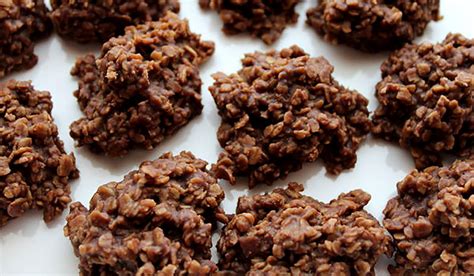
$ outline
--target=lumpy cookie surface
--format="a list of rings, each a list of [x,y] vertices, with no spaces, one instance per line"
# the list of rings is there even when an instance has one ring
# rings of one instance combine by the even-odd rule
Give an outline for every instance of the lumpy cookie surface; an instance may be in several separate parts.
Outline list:
[[[111,39],[103,45],[101,55],[96,59],[92,54],[78,59],[71,74],[79,78],[79,89],[74,93],[85,116],[72,124],[69,131],[79,146],[88,146],[92,151],[112,156],[123,156],[131,149],[137,147],[151,149],[157,145],[167,136],[171,135],[200,113],[202,109],[201,98],[201,82],[198,65],[208,58],[214,51],[214,43],[206,41],[201,41],[199,36],[190,31],[187,21],[179,19],[177,15],[169,13],[158,22],[149,22],[143,25],[127,27],[123,36]]]
[[[34,53],[34,41],[51,33],[51,23],[47,15],[48,10],[43,1],[44,0],[0,0],[0,79],[11,72],[24,69],[28,69],[36,65],[38,58]]]
[[[62,36],[82,43],[91,42],[104,42],[113,37],[118,35],[122,35],[126,26],[133,25],[142,24],[148,21],[153,21],[158,20],[169,11],[178,13],[180,9],[179,0],[72,0],[51,0],[52,11],[51,16],[56,31]]]
[[[440,20],[439,9],[439,0],[379,0],[375,1],[371,0],[318,0],[318,5],[314,8],[309,9],[307,13],[307,23],[311,26],[321,35],[327,40],[331,42],[344,44],[362,50],[372,52],[399,48],[422,34],[431,20]]]
[[[384,211],[384,226],[394,237],[396,250],[395,259],[397,265],[388,267],[392,275],[474,275],[474,269],[474,159],[462,161],[458,160],[449,167],[439,167],[433,166],[421,171],[414,170],[407,177],[397,184],[398,195],[389,201]]]
[[[296,183],[290,183],[287,189],[276,189],[272,192],[264,195],[244,196],[239,198],[236,213],[223,230],[217,248],[220,258],[219,266],[222,271],[232,271],[240,275],[374,275],[374,265],[382,255],[391,253],[391,240],[377,220],[363,209],[370,199],[370,195],[359,189],[342,195],[327,204],[301,194],[303,187]]]
[[[51,116],[52,105],[50,92],[36,91],[30,82],[11,81],[0,83],[0,227],[6,225],[10,220],[20,216],[30,209],[42,209],[44,219],[47,223],[57,216],[61,214],[71,200],[69,180],[79,177],[73,154],[66,155],[62,142],[58,136],[58,130]]]
[[[301,0],[288,0],[284,1],[266,0],[246,0],[242,1],[230,0],[199,0],[201,8],[215,10],[219,13],[220,17],[223,22],[223,32],[229,35],[248,32],[251,36],[260,38],[267,44],[271,44],[279,38],[287,25],[297,23],[298,15],[295,11],[296,6]]]
[[[408,45],[393,53],[381,66],[382,74],[382,80],[376,85],[376,96],[379,102],[379,106],[374,113],[372,133],[377,136],[387,140],[397,142],[403,147],[409,149],[415,161],[416,167],[420,169],[432,165],[440,165],[444,154],[451,154],[461,156],[473,156],[474,150],[474,39],[468,39],[459,34],[449,34],[443,42],[436,44],[425,43]]]
[[[286,177],[289,173],[300,169],[305,162],[312,162],[319,158],[324,161],[327,169],[330,173],[338,174],[344,169],[352,168],[356,162],[356,151],[370,129],[370,122],[368,118],[367,99],[357,92],[343,87],[331,76],[333,68],[325,58],[312,58],[297,46],[279,51],[271,51],[264,53],[258,52],[246,55],[242,62],[243,68],[235,74],[227,75],[220,73],[214,74],[215,82],[209,89],[214,99],[222,119],[217,135],[220,144],[224,149],[213,169],[218,177],[228,180],[233,184],[237,176],[248,176],[251,187],[259,183],[270,184],[280,178]]]
[[[207,162],[196,158],[190,152],[183,152],[175,156],[170,153],[166,153],[156,160],[142,163],[139,169],[131,172],[120,182],[113,182],[100,186],[92,198],[88,209],[78,202],[72,204],[63,233],[70,239],[76,254],[80,259],[79,269],[82,275],[208,275],[218,269],[211,260],[212,230],[217,221],[226,222],[227,218],[219,206],[224,197],[224,192],[215,179],[206,169]]]

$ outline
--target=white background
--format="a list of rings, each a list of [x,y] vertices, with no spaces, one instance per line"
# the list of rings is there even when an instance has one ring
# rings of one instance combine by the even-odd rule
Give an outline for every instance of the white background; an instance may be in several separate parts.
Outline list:
[[[112,181],[119,181],[128,172],[136,168],[142,161],[156,158],[167,150],[177,153],[183,150],[190,150],[197,156],[211,163],[216,161],[220,149],[215,134],[220,122],[214,103],[207,89],[212,82],[210,75],[218,71],[229,73],[238,70],[244,53],[268,49],[261,41],[244,35],[227,37],[220,31],[221,23],[216,13],[200,11],[197,0],[181,0],[181,16],[187,18],[193,31],[202,34],[202,39],[216,41],[216,53],[201,68],[201,74],[204,84],[202,89],[204,109],[202,114],[173,136],[168,138],[154,150],[148,152],[136,150],[122,159],[112,159],[91,154],[87,149],[74,148],[74,144],[69,135],[69,124],[82,116],[72,92],[77,88],[77,81],[70,76],[69,72],[77,56],[100,49],[98,45],[80,45],[60,39],[55,35],[37,45],[36,52],[39,57],[39,64],[31,70],[8,76],[20,80],[31,80],[37,90],[47,90],[52,93],[54,106],[53,115],[67,151],[75,153],[81,178],[72,182],[72,199],[88,206],[88,201],[99,185]],[[358,161],[355,168],[344,172],[336,178],[327,174],[321,162],[306,164],[302,170],[291,174],[286,180],[276,182],[273,187],[284,187],[290,180],[304,183],[305,193],[323,201],[328,201],[341,193],[360,187],[373,196],[366,209],[381,221],[383,209],[388,199],[396,194],[396,182],[400,180],[413,168],[413,162],[407,151],[369,136],[358,152]],[[43,221],[41,212],[31,211],[25,215],[12,221],[0,230],[0,275],[78,275],[78,260],[74,255],[69,240],[62,235],[67,211],[47,226]],[[297,24],[286,29],[280,39],[272,46],[278,49],[297,44],[313,56],[325,56],[335,67],[334,77],[342,84],[357,90],[370,100],[369,108],[372,112],[377,105],[374,95],[374,87],[380,78],[379,66],[389,53],[367,54],[342,46],[334,46],[327,43],[305,24],[305,13],[308,8],[315,5],[315,0],[307,0],[296,6],[300,16]],[[473,18],[474,0],[442,0],[441,12],[445,19],[430,24],[424,34],[417,41],[440,41],[450,32],[459,32],[470,38],[474,38],[474,22]],[[270,187],[263,185],[249,191],[245,182],[231,187],[227,182],[222,182],[227,196],[223,204],[226,212],[233,212],[239,195],[269,191]],[[386,275],[386,260],[382,260],[377,267],[378,275]]]

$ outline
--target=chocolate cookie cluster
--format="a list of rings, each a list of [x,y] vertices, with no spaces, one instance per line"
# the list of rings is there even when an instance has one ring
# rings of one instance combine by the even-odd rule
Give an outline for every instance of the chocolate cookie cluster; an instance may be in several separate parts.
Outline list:
[[[61,213],[71,201],[69,180],[79,177],[79,172],[76,168],[74,155],[65,153],[62,141],[58,138],[58,129],[51,116],[52,106],[51,96],[48,92],[35,90],[31,83],[12,80],[0,84],[0,227],[5,225],[9,220],[19,217],[30,209],[42,209],[45,222],[50,221]]]
[[[440,165],[444,154],[452,154],[464,157],[473,156],[474,150],[474,74],[473,70],[474,62],[474,39],[468,39],[459,34],[449,34],[443,42],[435,44],[428,43],[407,45],[401,49],[391,54],[381,67],[382,73],[382,80],[376,85],[376,96],[380,104],[374,113],[372,133],[387,140],[397,142],[403,147],[409,149],[414,159],[417,168],[424,168],[431,165]]]
[[[169,13],[159,21],[136,26],[127,27],[124,35],[111,39],[103,45],[101,54],[96,59],[92,54],[78,59],[71,73],[79,78],[79,89],[74,93],[85,116],[72,124],[70,133],[80,146],[87,146],[95,152],[104,153],[111,156],[123,156],[132,148],[137,147],[151,149],[157,145],[167,136],[171,135],[200,113],[202,109],[201,98],[201,82],[198,65],[214,53],[214,43],[206,41],[201,41],[199,36],[191,32],[187,21],[179,19],[176,14]]]
[[[227,219],[219,205],[224,198],[224,192],[212,175],[206,169],[207,162],[196,158],[190,152],[183,152],[176,156],[168,152],[156,160],[142,163],[139,169],[131,172],[120,182],[113,182],[100,186],[92,198],[88,209],[79,202],[73,203],[63,232],[70,240],[80,261],[79,267],[81,275],[206,275],[217,270],[217,266],[211,261],[212,231],[217,221],[226,222]]]
[[[415,274],[430,275],[440,274],[453,275],[472,275],[474,271],[474,212],[474,159],[462,161],[458,160],[448,167],[429,167],[422,171],[414,170],[397,185],[398,195],[389,201],[384,211],[384,226],[394,237],[396,248],[395,260],[396,264],[388,268],[393,275],[411,275]]]
[[[396,49],[413,40],[418,36],[422,34],[431,20],[440,20],[439,9],[440,0],[380,0],[376,1],[362,0],[318,0],[318,6],[307,11],[307,23],[311,26],[321,35],[327,40],[331,42],[344,44],[362,50],[372,52],[384,50]]]
[[[374,275],[374,265],[382,254],[391,255],[391,239],[377,220],[363,209],[370,199],[370,195],[361,190],[357,190],[341,195],[327,204],[318,201],[310,197],[302,195],[303,186],[296,183],[290,183],[287,189],[276,189],[269,194],[240,197],[237,205],[236,214],[224,228],[217,246],[220,257],[219,267],[224,271],[232,271],[239,275]]]
[[[48,10],[43,0],[0,0],[0,78],[5,76],[14,71],[31,68],[37,64],[38,58],[34,53],[34,44],[38,39],[46,36],[51,33],[51,23],[48,17]]]
[[[230,35],[246,32],[254,37],[258,37],[267,44],[271,44],[279,38],[288,24],[292,24],[297,23],[298,15],[295,11],[296,6],[301,0],[272,1],[260,0],[245,1],[223,0],[199,0],[200,8],[214,10],[218,12],[223,23],[223,32]]]
[[[163,16],[169,11],[178,13],[180,9],[179,0],[76,0],[51,0],[52,11],[51,16],[55,28],[59,35],[72,40],[83,43],[90,42],[104,42],[113,37],[118,35],[122,35],[126,26],[133,25],[142,24],[146,22],[159,20]]]
[[[356,91],[345,88],[332,78],[333,66],[323,57],[313,58],[296,46],[279,51],[259,52],[246,55],[242,62],[243,68],[235,74],[228,75],[221,73],[214,74],[215,82],[209,89],[215,101],[222,121],[217,133],[219,143],[224,149],[213,169],[217,177],[229,180],[233,185],[237,176],[243,175],[248,177],[251,188],[259,183],[270,184],[277,179],[286,177],[290,172],[301,169],[303,163],[322,159],[330,173],[338,174],[344,169],[353,168],[356,162],[356,151],[370,129],[370,122],[368,118],[367,99]]]

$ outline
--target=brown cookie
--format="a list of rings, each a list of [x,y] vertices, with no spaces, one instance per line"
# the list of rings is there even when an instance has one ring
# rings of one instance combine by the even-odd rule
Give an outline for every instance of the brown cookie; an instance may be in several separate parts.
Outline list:
[[[241,33],[249,33],[251,36],[259,38],[267,44],[271,44],[279,38],[287,25],[296,23],[298,19],[298,15],[295,11],[296,6],[301,0],[270,1],[262,0],[243,1],[227,0],[199,0],[201,8],[214,10],[219,13],[220,17],[223,22],[223,32],[229,35]]]
[[[333,66],[323,57],[313,58],[296,46],[280,51],[258,52],[246,55],[242,62],[243,68],[235,74],[227,75],[220,73],[214,75],[215,82],[209,89],[214,99],[222,119],[221,125],[217,133],[219,143],[224,149],[213,169],[217,176],[234,183],[237,176],[248,176],[251,188],[260,183],[270,184],[280,178],[286,177],[289,173],[300,169],[305,162],[313,162],[321,157],[330,173],[337,174],[343,170],[354,167],[356,160],[356,152],[360,144],[365,138],[370,129],[370,122],[368,118],[367,99],[356,91],[345,88],[332,78]]]
[[[169,11],[178,13],[180,9],[180,5],[178,0],[115,0],[76,0],[72,1],[68,0],[51,0],[52,11],[51,16],[55,29],[61,37],[83,43],[92,42],[104,42],[112,37],[123,34],[125,26],[141,24],[146,22],[158,20]]]
[[[37,64],[38,58],[34,53],[34,44],[37,40],[50,34],[52,29],[51,23],[47,15],[48,10],[43,1],[44,0],[0,0],[0,78],[5,76],[14,71],[29,69]]]
[[[212,175],[206,169],[207,162],[196,158],[190,152],[183,152],[176,156],[168,152],[156,160],[143,162],[138,170],[130,172],[121,182],[113,182],[100,186],[92,198],[88,209],[79,202],[73,203],[63,233],[69,238],[80,261],[79,268],[82,275],[206,275],[217,270],[217,266],[211,261],[212,231],[217,221],[226,222],[227,218],[219,206],[224,197],[224,192]]]
[[[48,222],[57,216],[61,214],[71,200],[69,180],[79,177],[75,164],[74,154],[66,154],[61,140],[58,135],[58,129],[51,116],[52,104],[49,92],[35,90],[30,82],[11,81],[0,83],[0,227],[4,225],[10,220],[20,216],[30,209],[43,209],[44,220]]]
[[[88,146],[92,151],[112,156],[122,156],[135,147],[151,149],[158,145],[164,138],[174,133],[196,116],[200,114],[202,109],[201,98],[201,82],[198,65],[214,53],[214,43],[206,41],[201,41],[199,36],[191,32],[187,21],[179,19],[176,14],[169,13],[158,22],[151,22],[141,25],[127,27],[124,35],[111,39],[103,45],[101,54],[96,59],[92,54],[78,59],[71,73],[79,78],[79,89],[74,93],[85,116],[71,124],[70,133],[79,146]]]
[[[217,246],[220,257],[219,265],[221,269],[235,272],[239,275],[375,275],[374,266],[379,258],[384,254],[391,255],[391,240],[377,220],[363,209],[370,199],[370,195],[361,190],[355,190],[347,194],[342,194],[327,204],[301,194],[303,187],[296,183],[290,183],[288,189],[276,189],[269,194],[240,197],[235,215],[225,227]]]
[[[399,48],[422,34],[430,21],[441,19],[439,12],[439,0],[379,0],[375,1],[369,0],[318,0],[318,5],[314,8],[307,10],[307,23],[311,26],[321,35],[327,40],[333,43],[341,43],[365,51],[373,52]]]
[[[439,167],[433,166],[421,171],[414,170],[397,185],[398,195],[389,201],[384,211],[384,227],[394,236],[396,252],[395,257],[396,264],[388,267],[392,275],[474,275],[474,160],[455,161],[450,167]]]
[[[374,113],[372,131],[374,135],[390,141],[398,142],[402,147],[409,149],[415,161],[416,167],[421,169],[431,165],[440,165],[444,154],[451,154],[461,156],[473,156],[474,149],[474,39],[468,39],[459,34],[449,34],[443,42],[435,44],[428,43],[407,45],[401,49],[391,54],[381,67],[382,79],[376,86],[376,96],[379,102],[379,106]]]

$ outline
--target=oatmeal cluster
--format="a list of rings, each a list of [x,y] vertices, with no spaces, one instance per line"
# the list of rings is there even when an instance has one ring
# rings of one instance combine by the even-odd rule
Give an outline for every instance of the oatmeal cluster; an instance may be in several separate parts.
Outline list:
[[[157,145],[166,137],[174,133],[202,111],[201,96],[201,82],[198,66],[214,53],[214,43],[200,40],[200,36],[191,32],[187,21],[179,19],[175,13],[169,13],[159,21],[146,23],[142,25],[126,27],[124,35],[111,39],[103,45],[100,56],[87,55],[78,59],[71,73],[79,79],[79,89],[74,93],[85,116],[72,124],[69,131],[79,146],[88,146],[92,151],[113,156],[123,156],[131,149],[136,147],[151,149]]]
[[[123,34],[125,26],[141,24],[150,21],[155,21],[159,19],[169,11],[178,13],[180,9],[179,0],[76,0],[51,0],[52,11],[50,16],[58,34],[68,39],[83,43],[92,42],[104,42],[112,37]]]
[[[65,153],[62,141],[58,138],[58,129],[51,116],[52,102],[49,92],[35,90],[30,82],[23,82],[11,80],[0,84],[0,227],[6,225],[10,220],[20,216],[30,209],[43,209],[44,220],[48,222],[57,216],[61,214],[71,200],[69,180],[76,178],[80,175],[76,169],[74,155]]]
[[[398,195],[389,201],[384,211],[384,226],[394,237],[396,248],[395,260],[397,265],[389,267],[390,272],[395,275],[470,275],[474,274],[474,185],[474,159],[462,161],[458,160],[449,167],[439,167],[433,166],[421,171],[414,170],[397,185]]]
[[[301,0],[272,1],[260,0],[245,0],[241,1],[231,0],[199,0],[200,6],[204,9],[210,9],[218,12],[223,23],[223,32],[230,35],[246,32],[252,36],[260,38],[267,44],[271,44],[279,38],[287,25],[296,23],[298,19],[298,15],[295,11],[296,6]]]
[[[31,68],[37,64],[38,58],[34,53],[34,45],[35,41],[50,34],[51,30],[51,23],[48,17],[48,10],[43,1],[44,0],[0,0],[0,78],[5,76],[14,71]]]
[[[375,1],[369,0],[318,0],[318,6],[307,11],[307,23],[311,26],[321,35],[327,40],[331,42],[344,44],[362,50],[372,52],[398,48],[411,41],[422,34],[430,21],[441,19],[439,12],[440,0],[379,0]]]
[[[243,68],[235,74],[228,75],[219,73],[213,75],[215,82],[209,89],[216,103],[222,122],[217,133],[219,143],[224,149],[212,169],[218,177],[234,183],[237,176],[248,176],[251,187],[259,183],[270,184],[280,178],[286,177],[289,173],[300,169],[305,162],[312,162],[320,158],[324,161],[327,169],[330,173],[337,174],[343,170],[354,167],[356,160],[356,151],[370,130],[370,122],[368,118],[367,99],[356,91],[345,88],[332,77],[333,67],[324,57],[312,58],[296,45],[281,51],[257,52],[246,55],[242,62]]]
[[[211,261],[212,231],[217,221],[227,222],[227,218],[218,204],[224,199],[224,192],[212,175],[206,169],[207,162],[196,158],[190,152],[183,152],[176,156],[168,152],[156,160],[142,163],[139,169],[131,172],[120,182],[113,182],[100,186],[92,198],[88,209],[78,202],[72,204],[63,233],[70,239],[76,254],[80,259],[79,269],[82,275],[207,275],[217,270],[217,266]]]
[[[222,270],[233,271],[240,275],[374,275],[374,265],[383,254],[391,255],[391,240],[377,220],[363,209],[370,199],[370,195],[361,190],[357,190],[341,195],[327,204],[301,194],[303,187],[296,183],[290,183],[287,189],[276,189],[269,194],[239,197],[235,215],[225,227],[217,246],[221,258],[219,265]]]
[[[382,80],[376,85],[376,96],[379,102],[379,106],[374,113],[372,133],[387,140],[397,142],[403,147],[409,149],[415,161],[417,168],[421,169],[431,165],[440,165],[444,154],[452,154],[460,156],[473,156],[474,142],[474,39],[468,39],[459,34],[449,34],[443,42],[436,44],[424,43],[419,45],[415,44],[410,44],[391,54],[381,67],[382,73]]]

